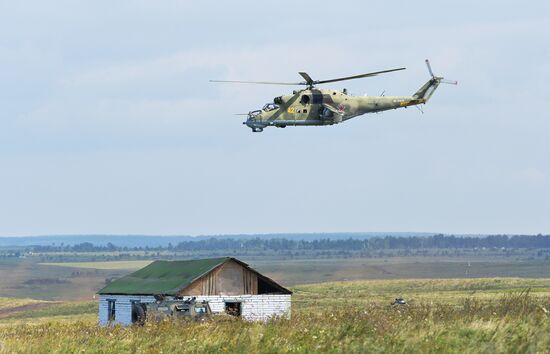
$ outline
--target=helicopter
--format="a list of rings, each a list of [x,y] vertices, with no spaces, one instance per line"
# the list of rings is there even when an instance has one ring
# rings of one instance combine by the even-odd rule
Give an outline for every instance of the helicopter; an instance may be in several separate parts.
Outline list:
[[[243,123],[255,132],[261,132],[267,127],[273,127],[284,128],[288,126],[324,126],[337,124],[367,113],[376,113],[388,110],[426,104],[441,83],[457,85],[457,81],[446,80],[442,77],[434,75],[429,60],[425,60],[431,78],[411,96],[354,96],[348,93],[345,88],[341,91],[329,89],[317,89],[316,85],[376,76],[382,74],[404,70],[404,67],[339,78],[324,80],[313,80],[305,71],[298,74],[306,81],[296,82],[240,81],[218,80],[209,80],[211,82],[255,84],[305,86],[305,89],[295,90],[292,94],[275,97],[272,103],[265,104],[262,109],[251,111],[246,114],[247,118]]]

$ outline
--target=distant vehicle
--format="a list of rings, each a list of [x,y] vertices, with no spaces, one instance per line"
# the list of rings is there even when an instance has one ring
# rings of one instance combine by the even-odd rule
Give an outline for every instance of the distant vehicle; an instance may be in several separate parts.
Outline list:
[[[305,81],[291,83],[287,82],[246,81],[210,80],[212,82],[306,86],[301,90],[296,90],[291,94],[275,97],[272,103],[267,103],[262,109],[243,114],[248,117],[243,123],[255,132],[262,132],[264,128],[272,126],[282,128],[289,126],[321,126],[337,124],[358,116],[368,113],[376,113],[388,110],[426,104],[440,83],[457,84],[457,81],[450,81],[438,76],[434,75],[428,60],[426,62],[431,78],[411,96],[365,96],[351,96],[346,89],[340,91],[332,89],[317,89],[315,85],[376,76],[376,75],[402,70],[406,68],[398,68],[339,78],[324,80],[313,80],[306,72],[298,72]]]
[[[407,302],[402,298],[396,298],[392,304],[393,305],[407,305]]]
[[[159,299],[155,302],[151,303],[134,303],[132,310],[132,322],[136,324],[143,324],[145,320],[156,321],[161,321],[165,319],[188,319],[198,321],[204,320],[212,315],[212,312],[208,302],[204,301],[200,302],[196,301],[196,298],[190,298],[185,300],[181,299],[167,300],[163,299]]]

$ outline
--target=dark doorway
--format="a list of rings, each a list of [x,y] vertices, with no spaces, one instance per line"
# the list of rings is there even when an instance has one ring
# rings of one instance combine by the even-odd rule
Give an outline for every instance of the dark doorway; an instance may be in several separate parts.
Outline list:
[[[131,312],[132,318],[132,323],[140,325],[143,325],[145,321],[146,317],[146,309],[144,304],[142,304],[138,301],[133,301],[132,304],[132,314]]]
[[[242,316],[241,315],[241,303],[239,302],[225,302],[225,312],[230,315],[238,317]]]

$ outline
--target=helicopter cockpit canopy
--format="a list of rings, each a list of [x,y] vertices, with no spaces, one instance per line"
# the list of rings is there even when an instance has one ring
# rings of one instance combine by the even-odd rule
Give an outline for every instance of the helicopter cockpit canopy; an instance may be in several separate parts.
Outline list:
[[[279,107],[279,106],[273,103],[266,103],[262,109],[265,112],[267,112],[278,109]]]
[[[249,119],[253,119],[257,116],[261,114],[263,112],[260,110],[254,110],[256,111],[252,111],[248,113],[248,115]]]

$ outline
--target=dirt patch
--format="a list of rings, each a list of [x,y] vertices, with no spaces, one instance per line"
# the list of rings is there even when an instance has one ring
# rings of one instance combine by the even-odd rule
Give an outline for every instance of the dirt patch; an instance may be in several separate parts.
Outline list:
[[[4,318],[19,312],[23,312],[28,311],[40,309],[48,307],[54,304],[59,304],[62,302],[41,302],[37,303],[34,303],[18,306],[0,309],[0,318]]]
[[[393,273],[385,269],[384,267],[380,266],[372,265],[374,266],[370,266],[370,268],[375,270],[375,271],[380,273],[384,275],[392,275]]]
[[[38,278],[34,279],[30,279],[23,282],[23,284],[30,285],[40,285],[59,284],[63,284],[70,283],[70,281],[62,279],[56,278]]]

